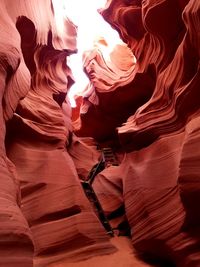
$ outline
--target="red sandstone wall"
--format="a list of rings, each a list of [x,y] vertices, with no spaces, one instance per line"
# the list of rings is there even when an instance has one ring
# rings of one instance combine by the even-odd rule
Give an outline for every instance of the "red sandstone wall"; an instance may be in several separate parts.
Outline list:
[[[140,92],[144,90],[149,91],[149,81],[145,84],[147,75],[155,81],[151,90],[152,94],[128,119],[124,118],[124,124],[117,128],[119,141],[121,145],[121,149],[127,152],[122,163],[119,167],[113,167],[101,173],[95,183],[95,188],[107,213],[117,209],[124,200],[127,218],[131,228],[132,241],[139,254],[148,259],[154,259],[159,258],[172,261],[177,266],[199,266],[200,262],[199,240],[199,186],[200,170],[199,166],[200,130],[199,116],[200,112],[199,91],[200,80],[199,65],[199,45],[200,3],[196,1],[127,1],[119,0],[117,1],[109,1],[105,9],[100,11],[103,16],[119,33],[122,38],[128,45],[136,57],[135,76],[132,83],[128,84],[130,92],[136,90],[133,84],[138,74],[143,77],[137,85]],[[96,121],[96,129],[101,128],[101,138],[97,136],[100,142],[110,138],[107,132],[102,130],[103,124],[99,118]],[[83,132],[86,127],[85,123],[91,115],[89,110],[83,117],[82,122]],[[116,110],[115,120],[121,112],[120,106],[113,104],[112,108]],[[94,110],[103,112],[101,105],[96,105]],[[137,104],[137,98],[132,98],[132,105]],[[113,92],[111,98],[113,103],[116,96]],[[103,92],[102,99],[106,98],[107,92]],[[113,205],[108,204],[112,195]],[[122,91],[125,87],[115,89]],[[152,67],[155,71],[152,77]],[[100,99],[97,87],[96,93]],[[96,135],[93,129],[92,136]],[[104,129],[108,127],[105,122]]]
[[[130,50],[125,49],[126,56],[120,58],[121,48],[117,47],[109,65],[104,60],[100,50],[96,49],[85,54],[84,68],[91,80],[81,111],[81,127],[77,133],[83,136],[91,136],[101,143],[109,143],[119,147],[124,153],[124,158],[119,167],[110,167],[97,176],[94,187],[105,210],[108,214],[124,203],[126,215],[131,229],[132,241],[140,256],[152,259],[159,258],[170,260],[179,267],[195,267],[200,265],[199,206],[199,149],[200,145],[199,98],[199,23],[200,6],[199,1],[158,0],[140,1],[111,0],[101,12],[104,18],[119,31],[121,37],[131,50],[136,58],[136,64],[131,61]],[[65,96],[72,82],[70,69],[65,64],[65,58],[76,49],[75,44],[76,27],[67,20],[65,26],[66,32],[61,37],[57,32],[50,1],[14,1],[5,0],[0,3],[1,19],[0,61],[1,97],[2,101],[1,112],[1,187],[0,222],[2,226],[0,234],[1,249],[0,265],[5,266],[32,266],[34,245],[36,266],[45,266],[50,262],[65,258],[75,260],[116,251],[109,243],[104,231],[91,208],[81,188],[75,166],[80,176],[84,178],[92,163],[97,163],[98,153],[75,140],[70,152],[74,159],[74,163],[66,148],[69,143],[72,129],[70,117],[71,111]],[[5,122],[7,122],[7,146],[5,151]],[[87,166],[82,164],[87,154]],[[7,153],[13,164],[6,158]],[[18,196],[21,190],[21,202]]]
[[[3,15],[0,21],[1,25],[1,52],[0,56],[1,68],[1,118],[3,130],[1,137],[1,174],[2,184],[1,188],[0,221],[1,226],[0,237],[1,246],[0,251],[0,266],[15,266],[26,267],[34,265],[44,267],[50,263],[65,258],[69,262],[86,258],[96,255],[106,254],[116,251],[115,247],[109,243],[108,238],[83,191],[74,164],[67,150],[70,140],[72,128],[71,123],[71,108],[66,97],[67,92],[73,81],[71,71],[66,63],[67,56],[76,51],[76,28],[66,17],[64,23],[64,30],[61,34],[56,25],[54,18],[55,11],[50,1],[7,1],[1,1],[0,7]],[[92,168],[91,163],[97,162],[98,154],[89,160],[85,172]],[[75,158],[77,153],[75,148],[72,153]],[[6,152],[5,149],[5,133],[6,131]],[[11,162],[6,158],[6,153]],[[5,131],[5,121],[7,127]]]

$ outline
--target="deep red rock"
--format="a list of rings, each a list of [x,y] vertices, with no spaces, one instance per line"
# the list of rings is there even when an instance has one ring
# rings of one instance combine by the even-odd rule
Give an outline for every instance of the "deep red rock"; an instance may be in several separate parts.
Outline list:
[[[110,0],[100,12],[107,22],[118,31],[121,38],[127,44],[116,46],[107,60],[101,47],[107,43],[102,40],[91,51],[85,51],[83,58],[83,67],[90,80],[74,116],[77,120],[80,107],[80,116],[79,121],[74,122],[75,131],[81,138],[74,136],[71,120],[71,108],[66,97],[68,90],[73,82],[73,76],[67,64],[69,54],[76,52],[76,26],[66,18],[62,19],[63,31],[58,27],[55,18],[56,11],[50,0],[36,1],[21,1],[2,0],[0,6],[1,17],[0,22],[0,95],[2,104],[0,108],[0,163],[1,167],[0,212],[0,266],[15,266],[32,267],[34,261],[36,266],[43,266],[65,259],[66,264],[84,259],[115,252],[116,248],[109,241],[103,228],[82,189],[80,179],[85,180],[90,170],[99,160],[100,154],[96,147],[97,143],[102,147],[110,145],[121,158],[119,166],[110,166],[96,176],[93,187],[107,216],[124,206],[123,214],[115,220],[110,220],[112,226],[116,227],[127,219],[130,227],[132,243],[137,253],[142,259],[170,261],[178,267],[196,267],[200,265],[199,192],[200,105],[199,98],[200,71],[199,66],[200,48],[200,3],[196,0],[132,0]]]

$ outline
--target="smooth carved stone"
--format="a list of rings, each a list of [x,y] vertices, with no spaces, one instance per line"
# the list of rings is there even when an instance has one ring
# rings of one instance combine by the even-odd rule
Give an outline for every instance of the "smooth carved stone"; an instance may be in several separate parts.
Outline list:
[[[99,200],[106,215],[110,221],[111,226],[117,231],[118,226],[126,219],[125,214],[125,212],[123,208],[124,202],[122,184],[123,184],[122,179],[121,167],[115,166],[110,166],[97,175],[93,183],[93,187],[96,194]]]
[[[184,144],[181,155],[180,170],[179,180],[180,188],[180,192],[183,203],[186,210],[186,222],[185,227],[191,231],[196,232],[199,226],[200,216],[198,210],[199,206],[194,203],[199,203],[199,178],[200,174],[199,165],[199,138],[200,122],[200,118],[197,117],[191,121],[188,125],[186,131],[184,140]]]
[[[197,98],[197,89],[199,82],[199,45],[199,37],[194,29],[199,26],[199,21],[193,19],[198,16],[199,4],[194,1],[185,1],[184,3],[179,1],[152,1],[142,1],[143,16],[142,20],[147,32],[141,41],[133,40],[129,45],[136,56],[137,60],[136,67],[142,70],[150,64],[155,64],[157,80],[152,97],[131,116],[123,126],[118,128],[119,137],[124,148],[128,150],[140,149],[154,142],[160,135],[179,130],[186,124],[191,115],[198,111],[199,105],[196,100]],[[117,29],[120,29],[121,22],[120,17],[106,16],[106,8],[102,13],[109,22],[117,20],[118,24]],[[115,3],[115,9],[112,14],[117,14],[122,6],[126,6],[124,1],[120,1]],[[170,13],[170,24],[173,20],[173,26],[170,27],[165,18],[163,17]],[[159,18],[163,12],[162,18]],[[189,97],[190,101],[186,101]]]
[[[103,144],[112,144],[116,149],[121,141],[121,149],[129,151],[125,156],[120,166],[107,168],[95,178],[94,188],[107,215],[125,205],[125,214],[117,221],[111,221],[114,227],[123,219],[127,217],[131,230],[132,242],[139,256],[147,260],[159,260],[170,261],[178,267],[196,267],[200,265],[199,194],[199,145],[200,141],[199,116],[199,87],[200,81],[199,62],[200,50],[199,25],[200,3],[196,0],[132,0],[112,0],[99,12],[119,33],[128,46],[117,46],[107,60],[101,46],[107,44],[102,41],[97,48],[84,53],[84,69],[90,79],[90,83],[86,89],[82,103],[78,134],[84,136],[91,136]],[[60,28],[55,19],[57,15],[56,5],[49,0],[23,1],[2,0],[0,6],[1,15],[0,24],[0,92],[2,105],[0,109],[0,123],[2,130],[0,136],[0,163],[1,167],[0,212],[0,266],[16,266],[31,267],[33,263],[33,242],[35,246],[35,266],[41,267],[66,258],[66,264],[95,256],[112,253],[117,250],[110,243],[81,188],[79,178],[85,179],[89,170],[99,159],[99,154],[91,143],[87,145],[72,136],[71,111],[66,95],[73,81],[72,73],[66,63],[66,57],[76,50],[76,36],[77,28],[66,18],[59,17]],[[7,130],[7,145],[5,151],[5,134]],[[16,167],[7,159],[6,154],[13,161]],[[20,182],[20,191],[18,185],[16,181]],[[21,202],[19,197],[21,190]]]
[[[119,87],[125,86],[127,84],[131,82],[134,76],[135,63],[135,59],[129,48],[125,45],[116,45],[111,53],[106,45],[101,45],[101,40],[93,47],[95,48],[84,52],[83,59],[83,64],[84,70],[86,74],[89,78],[90,82],[86,89],[83,93],[83,103],[81,109],[82,114],[86,113],[88,109],[91,104],[98,105],[99,101],[98,93],[106,93],[114,91]],[[98,78],[101,76],[101,79]]]
[[[1,109],[1,119],[2,135],[1,146],[2,168],[1,207],[0,211],[2,220],[1,225],[1,249],[0,266],[20,266],[28,267],[33,265],[33,255],[35,266],[43,266],[66,257],[70,261],[75,261],[97,255],[106,254],[116,251],[115,247],[111,245],[101,224],[94,213],[83,191],[73,162],[66,149],[70,142],[69,137],[72,129],[70,116],[71,112],[66,95],[69,88],[73,82],[72,74],[66,63],[66,57],[71,53],[76,51],[76,27],[67,19],[60,16],[63,27],[63,32],[55,20],[57,10],[50,0],[40,1],[1,1],[0,9],[2,14],[1,25],[2,37],[0,45],[1,52],[0,56],[1,70],[1,99],[3,98],[3,109]],[[16,180],[20,183],[21,199],[21,210],[17,204],[17,198],[20,189],[16,185]],[[4,141],[5,135],[5,120],[9,121],[7,127],[7,144],[5,153]],[[14,166],[6,159],[6,153],[13,162],[17,170],[17,174]],[[26,221],[21,212],[26,216]],[[33,254],[33,242],[35,254]]]
[[[119,167],[109,167],[99,174],[96,178],[93,186],[98,197],[107,215],[119,208],[124,202],[126,214],[131,229],[133,245],[137,252],[139,257],[148,261],[156,262],[157,261],[166,262],[170,261],[178,266],[198,266],[200,261],[199,252],[200,237],[199,224],[200,219],[198,210],[199,192],[199,149],[198,151],[200,133],[199,128],[199,115],[186,125],[184,132],[166,136],[155,142],[146,148],[125,155]],[[111,221],[111,223],[115,228],[119,221]]]
[[[120,34],[133,52],[137,60],[134,69],[132,81],[125,85],[122,83],[120,87],[115,87],[109,80],[100,56],[100,52],[97,56],[95,50],[85,54],[84,66],[87,74],[92,82],[88,87],[87,96],[83,101],[81,109],[81,119],[79,124],[80,130],[76,134],[86,136],[92,136],[100,142],[113,138],[117,139],[115,130],[118,124],[123,126],[118,129],[120,141],[127,150],[136,149],[151,143],[159,137],[159,132],[155,131],[150,126],[147,133],[142,128],[140,132],[130,129],[134,119],[139,126],[140,115],[143,111],[143,107],[146,108],[146,103],[152,103],[154,98],[157,99],[157,96],[151,97],[152,92],[159,92],[162,96],[165,85],[166,77],[171,82],[172,65],[174,61],[173,69],[178,70],[177,66],[181,63],[177,52],[181,49],[181,45],[185,46],[183,42],[186,29],[182,15],[183,7],[178,1],[162,1],[158,2],[152,1],[132,1],[128,3],[127,1],[111,1],[100,12],[103,16]],[[140,89],[142,101],[138,100],[137,94],[129,98],[132,104],[136,109],[129,110],[129,105],[127,100],[124,96],[120,94],[120,101],[116,96],[118,91],[123,89],[124,95],[130,95],[137,91],[133,83],[137,80],[137,75],[145,75],[147,71],[158,83],[155,88],[141,83],[136,86]],[[185,53],[184,58],[188,57],[193,61],[194,69],[196,65],[195,54],[186,44]],[[145,29],[139,38],[135,38],[134,31],[138,31],[138,27],[134,27],[134,23],[144,26]],[[108,108],[104,108],[103,104],[106,100],[104,99],[110,97],[112,105],[105,104],[109,107],[112,106],[115,113]],[[86,126],[89,121],[89,125],[93,124],[99,129],[98,133]],[[173,27],[169,27],[167,20],[169,12]],[[140,15],[141,19],[139,22],[134,10],[140,10]],[[133,21],[124,22],[129,15],[129,11]],[[137,109],[136,114],[125,123],[126,120],[130,114],[134,114]],[[120,105],[124,98],[127,106]],[[143,96],[141,91],[148,93],[148,97]],[[184,66],[190,66],[186,61]],[[123,114],[125,109],[128,115]],[[190,72],[189,68],[184,73]],[[170,91],[169,98],[173,94]],[[163,103],[159,98],[159,104]],[[108,92],[115,90],[112,94]],[[106,124],[107,132],[104,130]],[[158,19],[161,23],[156,23]],[[190,56],[188,51],[192,51]],[[180,57],[184,57],[181,52]],[[97,78],[101,76],[101,81]],[[125,90],[129,87],[129,92]],[[143,81],[147,78],[144,76]],[[172,15],[170,10],[173,10]],[[118,105],[115,104],[115,99]],[[130,28],[133,32],[129,31]],[[133,142],[137,145],[132,144]]]
[[[14,266],[21,267],[19,266],[33,267],[33,252],[34,250],[32,240],[32,235],[29,228],[28,224],[20,208],[20,198],[19,187],[16,181],[16,173],[15,168],[12,163],[7,160],[3,154],[1,150],[1,157],[0,161],[1,175],[0,203],[0,226],[1,224],[0,233],[0,266]]]
[[[15,165],[18,173],[18,180],[20,181],[22,198],[22,210],[30,226],[33,236],[35,248],[35,256],[34,261],[36,266],[45,266],[52,262],[55,262],[64,258],[69,261],[76,261],[97,255],[113,253],[117,249],[111,245],[103,227],[93,211],[89,202],[84,193],[74,164],[72,159],[69,155],[66,146],[70,145],[69,139],[71,135],[71,122],[70,118],[71,112],[67,99],[58,99],[61,94],[66,94],[70,84],[71,74],[66,63],[67,52],[53,49],[52,46],[37,46],[34,52],[34,59],[36,67],[36,71],[32,76],[32,81],[30,90],[25,98],[19,102],[16,112],[8,128],[7,154]],[[14,131],[16,132],[15,137],[10,133]]]
[[[7,12],[4,1],[1,1],[0,6],[1,17],[0,20],[0,33],[1,37],[0,42],[0,100],[1,104],[0,109],[0,125],[1,129],[0,134],[0,213],[0,266],[17,267],[23,266],[28,267],[33,267],[33,256],[34,250],[32,236],[29,226],[20,208],[20,189],[17,180],[17,176],[15,167],[7,158],[5,147],[5,139],[6,129],[5,122],[12,116],[15,109],[20,98],[26,94],[30,83],[30,76],[21,56],[20,47],[20,37],[14,25]]]
[[[97,150],[97,145],[92,138],[79,138],[74,135],[73,134],[71,143],[68,147],[68,152],[72,158],[73,161],[77,171],[78,175],[81,180],[87,180],[89,174],[93,167],[98,163],[101,158],[101,152]]]
[[[70,261],[76,261],[96,255],[106,254],[116,251],[110,244],[103,228],[92,210],[90,205],[84,194],[72,160],[65,149],[49,149],[45,151],[42,147],[39,150],[36,143],[35,147],[30,147],[30,144],[23,141],[23,144],[15,142],[9,150],[9,156],[15,164],[20,178],[22,198],[22,209],[30,225],[33,234],[35,247],[35,257],[36,266],[44,266],[50,263],[63,259]]]
[[[37,44],[41,44],[45,45],[50,44],[56,49],[61,50],[63,49],[68,51],[70,53],[76,51],[76,40],[77,28],[67,17],[60,13],[60,17],[59,21],[60,23],[58,26],[55,16],[58,15],[57,12],[56,5],[53,4],[51,0],[38,1],[40,0],[26,2],[26,1],[22,0],[17,1],[19,2],[14,2],[11,0],[2,0],[5,2],[6,8],[8,12],[14,23],[16,23],[18,18],[22,18],[26,25],[28,19],[33,23],[35,28],[37,32],[36,41]],[[26,30],[25,28],[21,28],[23,32],[27,34]],[[30,38],[34,40],[34,36],[29,35],[29,39]],[[51,36],[48,35],[51,31]],[[27,20],[24,20],[26,16]],[[30,39],[29,40],[29,46],[30,44]],[[52,39],[49,41],[48,39]]]
[[[143,38],[146,31],[142,21],[142,16],[141,1],[130,1],[130,3],[126,3],[129,1],[122,1],[118,0],[120,1],[109,1],[106,6],[105,8],[100,10],[100,13],[108,23],[110,23],[113,28],[117,29],[123,41],[129,45],[132,39],[136,40],[140,40]]]
[[[119,250],[117,252],[112,254],[113,255],[108,255],[96,256],[90,259],[81,261],[75,263],[71,262],[70,263],[63,261],[61,261],[55,264],[52,264],[48,267],[95,267],[100,267],[104,266],[115,267],[117,263],[117,267],[124,267],[124,263],[126,267],[152,267],[152,265],[144,263],[144,262],[138,259],[137,258],[135,254],[130,241],[129,238],[125,237],[115,237],[111,239],[112,244],[116,246]]]
[[[182,19],[182,11],[177,0],[173,1],[174,0],[165,1],[161,0],[157,1],[151,1],[153,0],[149,1],[145,1],[142,7],[144,24],[148,31],[159,37],[163,39],[164,42],[168,42],[172,41],[177,38],[177,33],[179,33],[184,26]],[[170,20],[166,19],[170,17]]]
[[[101,9],[101,14],[119,33],[122,38],[128,45],[136,57],[135,76],[130,84],[130,91],[135,89],[133,85],[138,73],[142,76],[150,66],[154,66],[156,75],[151,97],[145,102],[139,105],[137,110],[132,112],[132,116],[118,129],[118,133],[122,148],[130,152],[116,171],[107,170],[98,175],[99,179],[95,181],[96,189],[106,211],[110,212],[119,206],[122,194],[124,198],[126,213],[132,232],[132,241],[140,256],[149,260],[154,260],[158,259],[170,261],[177,266],[199,266],[200,260],[199,246],[200,242],[198,198],[199,192],[199,155],[197,147],[199,147],[199,113],[200,107],[198,93],[200,80],[199,65],[199,17],[200,3],[194,0],[188,1],[131,1],[120,0],[116,1],[108,1],[105,9]],[[107,117],[112,114],[108,126],[112,123],[117,115],[113,116],[111,108],[108,104]],[[95,113],[100,107],[106,93],[98,96],[99,101],[95,108]],[[101,125],[101,114],[96,123],[92,123],[97,127]],[[101,139],[106,138],[106,133],[101,131]],[[133,27],[138,22],[140,31]],[[111,195],[114,202],[109,201]],[[102,121],[106,123],[106,116]],[[134,106],[134,97],[131,102]],[[123,183],[121,187],[119,180]]]
[[[148,68],[144,73],[135,72],[135,64],[133,60],[134,58],[129,49],[124,46],[118,46],[110,55],[111,62],[105,60],[103,54],[100,49],[93,48],[95,49],[85,53],[84,67],[87,74],[90,79],[90,83],[88,86],[88,90],[85,92],[80,112],[80,125],[79,123],[80,130],[76,128],[76,134],[82,136],[91,136],[101,143],[106,142],[110,140],[117,143],[116,131],[116,127],[125,122],[128,117],[136,111],[138,107],[145,103],[150,97],[155,84],[155,70],[153,65]],[[126,56],[124,60],[124,54],[126,51]]]

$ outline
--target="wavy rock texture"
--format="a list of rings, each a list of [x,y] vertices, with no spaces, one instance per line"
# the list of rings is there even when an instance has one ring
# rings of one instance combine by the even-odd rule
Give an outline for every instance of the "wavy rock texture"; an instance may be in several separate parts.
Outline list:
[[[93,186],[95,192],[109,221],[110,225],[112,226],[115,231],[116,235],[123,235],[130,230],[129,229],[126,218],[124,206],[123,187],[123,174],[121,171],[121,167],[115,166],[110,166],[104,170],[99,174],[97,176],[94,181]]]
[[[164,133],[166,134],[180,129],[184,126],[191,115],[197,111],[199,107],[197,99],[197,86],[199,83],[199,68],[198,35],[194,36],[194,30],[198,25],[198,19],[194,23],[193,18],[198,18],[198,5],[195,1],[190,1],[184,9],[184,3],[177,1],[146,1],[141,4],[138,3],[136,9],[141,11],[143,24],[146,31],[142,39],[136,38],[132,32],[128,43],[136,57],[140,70],[146,69],[151,64],[155,65],[157,74],[156,85],[151,99],[144,105],[139,108],[118,131],[122,142],[124,137],[124,147],[127,143],[127,149],[137,149],[150,143]],[[119,28],[121,22],[125,23],[128,15],[124,10],[132,11],[132,6],[128,7],[116,6],[116,12],[113,23],[116,23]],[[170,17],[170,23],[174,24],[170,27],[165,18]],[[109,8],[103,13],[106,19]],[[128,28],[124,34],[127,34]],[[190,105],[187,99],[190,99]],[[148,47],[146,47],[147,43],[148,38]]]
[[[44,266],[64,258],[68,261],[75,261],[96,255],[107,254],[117,250],[110,242],[103,227],[92,210],[91,206],[84,193],[73,162],[67,151],[66,147],[70,145],[71,129],[71,109],[66,94],[73,81],[71,71],[66,63],[67,56],[76,51],[76,27],[67,19],[63,20],[64,31],[60,32],[54,19],[56,12],[50,1],[37,1],[5,1],[4,9],[9,11],[8,20],[12,22],[9,31],[10,36],[14,39],[16,34],[16,48],[11,46],[11,53],[3,54],[0,60],[4,60],[2,66],[2,95],[4,102],[4,117],[7,121],[7,155],[15,165],[17,171],[8,160],[5,161],[5,148],[3,156],[5,173],[2,178],[7,182],[2,190],[3,197],[2,206],[2,216],[12,219],[7,219],[5,226],[7,230],[2,229],[2,250],[8,254],[15,245],[12,258],[5,258],[2,252],[1,260],[7,266],[33,266],[33,250],[32,239],[34,244],[34,266]],[[26,219],[22,215],[16,203],[16,195],[18,191],[11,177],[17,172],[17,179],[20,184],[21,198],[21,209]],[[2,136],[2,146],[4,149],[4,136]],[[16,74],[11,76],[12,71]],[[7,83],[10,87],[6,89]],[[73,155],[77,154],[74,150]]]
[[[76,48],[66,41],[69,37],[58,40],[53,28],[49,31],[48,23],[52,20],[51,15],[50,2],[46,1],[45,8],[49,7],[47,14],[47,21],[42,18],[41,25],[37,18],[33,12],[34,5],[26,8],[17,21],[16,26],[21,36],[21,45],[24,58],[31,74],[31,85],[27,94],[18,104],[12,120],[8,123],[7,146],[7,154],[16,167],[21,187],[21,208],[29,224],[33,237],[35,251],[34,260],[36,266],[45,266],[52,262],[65,258],[69,261],[75,261],[97,255],[106,254],[116,251],[115,247],[110,244],[104,229],[92,209],[83,191],[73,162],[66,149],[70,142],[71,130],[71,110],[66,96],[68,89],[74,81],[70,70],[66,63],[66,57]],[[76,33],[75,26],[68,21],[68,32]],[[40,32],[40,28],[46,30],[45,36],[43,31]],[[19,4],[19,10],[24,9]],[[75,41],[76,35],[71,36]],[[42,2],[41,8],[45,7]],[[39,5],[37,1],[33,3]]]
[[[119,33],[122,38],[128,45],[137,59],[135,71],[141,75],[148,72],[150,65],[155,67],[155,84],[151,98],[138,108],[118,130],[118,134],[122,149],[128,152],[123,162],[114,172],[110,169],[100,175],[96,187],[99,192],[99,196],[109,211],[116,209],[123,197],[127,216],[131,230],[133,244],[140,256],[149,260],[154,260],[158,259],[172,262],[177,266],[200,266],[199,208],[198,204],[200,170],[199,169],[199,157],[200,137],[199,120],[200,108],[198,92],[200,82],[199,63],[199,44],[200,38],[198,32],[200,21],[200,3],[194,0],[188,1],[123,1],[108,1],[106,8],[100,11],[103,16]],[[111,194],[115,200],[112,205],[107,204]]]
[[[118,31],[122,39],[127,45],[116,46],[114,51],[108,57],[104,52],[106,48],[99,43],[93,50],[84,52],[84,69],[91,81],[85,91],[81,109],[80,126],[76,133],[82,136],[93,136],[101,145],[110,144],[126,152],[120,166],[108,168],[98,175],[94,183],[94,187],[104,209],[108,215],[124,205],[126,213],[111,223],[115,227],[127,218],[131,231],[132,244],[141,258],[151,261],[161,260],[173,262],[177,267],[196,267],[200,265],[199,192],[199,176],[200,118],[199,91],[200,77],[199,73],[200,39],[199,33],[200,23],[200,2],[195,0],[150,0],[142,1],[110,0],[101,12],[102,16]],[[66,18],[59,17],[59,26],[53,17],[57,15],[55,0],[54,5],[48,0],[17,1],[5,0],[0,3],[1,16],[0,23],[1,38],[0,43],[0,84],[2,105],[0,111],[0,118],[2,127],[0,149],[1,155],[0,224],[0,266],[33,266],[33,245],[35,266],[44,266],[65,258],[67,263],[117,251],[109,241],[104,230],[93,211],[81,188],[79,178],[85,179],[91,166],[99,160],[99,154],[91,143],[86,144],[72,136],[71,111],[66,95],[73,81],[72,73],[66,63],[67,56],[76,51],[76,27]],[[5,150],[5,136],[7,130],[7,145]],[[20,191],[16,182],[20,182]],[[21,190],[21,202],[18,196]],[[8,155],[13,164],[6,157]]]
[[[93,138],[79,138],[74,135],[72,137],[72,141],[69,147],[68,148],[68,152],[70,155],[73,161],[77,171],[78,175],[81,180],[85,180],[87,179],[90,172],[94,166],[95,165],[99,162],[101,155],[100,151],[97,150],[97,145]]]
[[[1,1],[0,6],[1,17],[0,20],[0,33],[1,37],[0,42],[0,97],[1,101],[0,110],[0,123],[1,127],[0,136],[0,178],[1,182],[0,193],[0,266],[24,266],[29,267],[33,266],[33,247],[32,236],[28,224],[21,211],[20,206],[20,192],[15,166],[7,159],[5,148],[5,138],[6,130],[5,123],[8,118],[12,116],[17,104],[18,100],[26,94],[30,85],[30,76],[28,70],[25,65],[22,57],[20,46],[20,36],[17,31],[14,24],[7,11],[4,1]]]
[[[94,138],[100,143],[109,142],[115,143],[116,137],[116,127],[121,125],[132,114],[136,111],[138,107],[147,101],[151,96],[153,88],[155,85],[155,71],[153,66],[149,67],[148,71],[142,74],[136,73],[134,56],[128,48],[124,45],[117,45],[108,58],[104,52],[106,48],[99,45],[92,50],[84,52],[84,69],[90,80],[90,83],[84,95],[83,101],[80,112],[80,130],[76,130],[76,134],[80,136],[90,136]]]
[[[111,239],[111,243],[117,247],[118,251],[117,252],[110,255],[106,255],[93,257],[87,260],[77,262],[73,263],[64,262],[64,261],[54,264],[52,264],[48,267],[98,267],[107,266],[112,267],[116,266],[121,267],[151,267],[153,266],[143,262],[135,257],[134,251],[130,240],[123,236],[124,237],[115,237]]]

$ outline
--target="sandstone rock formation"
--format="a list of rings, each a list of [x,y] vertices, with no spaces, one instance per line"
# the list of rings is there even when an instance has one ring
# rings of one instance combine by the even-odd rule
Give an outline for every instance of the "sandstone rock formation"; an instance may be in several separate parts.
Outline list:
[[[15,40],[7,52],[5,49],[7,40],[10,36],[6,36],[2,45],[2,96],[3,100],[2,115],[2,123],[4,130],[2,137],[2,161],[3,171],[2,204],[1,217],[5,224],[1,231],[2,253],[1,259],[3,266],[33,266],[33,256],[35,266],[45,266],[52,262],[65,258],[69,261],[78,260],[96,255],[106,254],[116,251],[115,247],[109,243],[108,238],[103,227],[99,221],[83,191],[73,162],[66,149],[70,145],[71,129],[71,108],[66,97],[67,92],[74,80],[66,60],[67,56],[76,51],[76,27],[67,18],[63,18],[64,30],[61,35],[54,19],[55,11],[50,1],[46,1],[17,1],[11,6],[9,1],[3,1],[1,5],[5,12],[5,22],[12,24],[8,30],[5,24],[1,27],[12,36]],[[16,197],[19,192],[15,179],[20,185],[21,205],[19,210]],[[5,156],[5,119],[7,123],[6,152],[12,163]],[[8,257],[8,253],[13,253],[13,258]]]
[[[83,58],[83,63],[84,69],[90,80],[90,82],[84,95],[83,101],[80,112],[80,116],[81,120],[79,124],[80,129],[75,126],[76,134],[82,136],[91,136],[101,143],[110,139],[112,143],[116,143],[116,127],[120,126],[128,117],[136,111],[138,107],[145,103],[151,96],[155,83],[155,74],[154,68],[150,66],[148,70],[141,74],[137,72],[135,64],[135,59],[129,48],[125,45],[117,45],[107,59],[104,54],[104,47],[98,46],[90,51],[86,51]],[[89,126],[93,124],[93,128]]]
[[[83,68],[91,81],[84,92],[79,121],[74,123],[80,127],[74,130],[79,137],[74,136],[71,120],[71,108],[66,95],[74,80],[68,64],[68,57],[76,51],[76,38],[77,28],[68,18],[58,15],[56,1],[44,0],[19,1],[2,0],[0,4],[1,17],[0,64],[1,107],[0,111],[1,135],[0,151],[1,155],[0,220],[0,266],[17,266],[30,267],[34,265],[40,267],[65,259],[66,267],[73,262],[85,259],[112,253],[116,251],[115,245],[111,244],[105,231],[83,191],[80,180],[85,180],[90,170],[99,160],[101,152],[96,149],[96,143],[100,147],[111,146],[119,159],[119,166],[110,166],[96,176],[93,187],[112,226],[116,228],[122,225],[130,231],[132,243],[139,257],[150,262],[169,262],[178,267],[196,267],[200,265],[199,191],[200,165],[200,110],[199,93],[200,75],[199,71],[200,41],[199,29],[200,25],[200,3],[196,0],[131,0],[110,0],[100,12],[104,18],[119,34],[125,44],[116,46],[109,56],[105,53],[107,41],[99,41],[93,49],[83,54]],[[112,217],[115,212],[119,213],[119,217]]]
[[[0,26],[0,33],[1,37],[0,42],[0,94],[1,98],[0,117],[1,132],[0,133],[0,165],[1,173],[0,177],[1,181],[0,192],[0,266],[33,266],[33,242],[31,233],[26,220],[20,208],[20,191],[15,168],[13,164],[7,159],[5,148],[5,136],[6,132],[5,123],[12,116],[15,109],[20,98],[25,96],[30,86],[30,76],[24,62],[20,47],[20,37],[15,27],[15,25],[8,13],[4,1],[1,1],[0,8],[1,13]]]
[[[199,67],[199,18],[200,4],[196,1],[120,1],[108,1],[106,8],[100,11],[103,16],[119,33],[124,42],[126,42],[136,58],[134,82],[138,74],[144,77],[138,85],[139,89],[149,91],[149,82],[145,85],[146,78],[142,75],[150,75],[153,79],[151,93],[143,105],[139,105],[137,110],[118,128],[118,135],[121,149],[128,152],[120,166],[108,169],[97,177],[96,186],[96,191],[104,205],[106,211],[110,212],[119,207],[124,200],[126,214],[131,230],[133,244],[140,256],[149,260],[159,259],[172,261],[176,266],[199,266],[200,262],[199,215],[198,201],[199,189],[199,150],[200,144],[199,133],[199,94],[198,90],[200,82]],[[105,132],[99,141],[109,140],[110,136]],[[96,113],[103,110],[99,104],[95,106]],[[103,125],[99,117],[96,123],[97,128]],[[132,105],[137,104],[137,99],[132,98]],[[112,103],[114,103],[115,94],[112,93]],[[105,91],[102,99],[106,98],[107,92]],[[121,115],[121,110],[113,106]],[[155,71],[152,77],[152,67]],[[113,199],[112,205],[109,198]],[[132,84],[131,90],[135,90]],[[123,87],[115,90],[123,90]],[[118,113],[113,120],[117,119]],[[91,135],[95,134],[92,129]],[[108,127],[105,122],[104,127]]]

